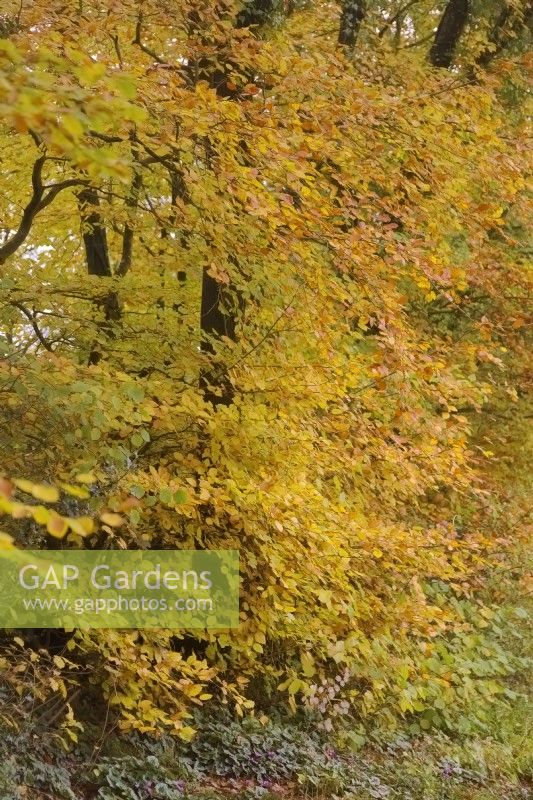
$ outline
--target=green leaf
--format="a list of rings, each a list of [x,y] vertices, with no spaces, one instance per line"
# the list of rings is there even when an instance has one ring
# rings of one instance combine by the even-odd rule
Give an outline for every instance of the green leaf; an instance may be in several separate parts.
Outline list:
[[[164,503],[169,505],[173,503],[174,497],[173,492],[168,488],[162,488],[159,493],[160,500]]]
[[[123,74],[114,76],[110,81],[111,86],[123,97],[130,100],[135,98],[137,91],[135,78]]]
[[[142,446],[145,442],[144,438],[142,437],[140,433],[136,432],[131,437],[131,442],[133,446],[133,447],[138,448]]]
[[[71,115],[64,115],[62,119],[62,128],[65,130],[75,138],[78,138],[83,135],[84,131],[84,127],[81,121],[78,117]]]
[[[141,402],[144,398],[145,394],[142,388],[134,384],[127,384],[124,388],[124,392],[127,397],[132,400],[136,402]]]

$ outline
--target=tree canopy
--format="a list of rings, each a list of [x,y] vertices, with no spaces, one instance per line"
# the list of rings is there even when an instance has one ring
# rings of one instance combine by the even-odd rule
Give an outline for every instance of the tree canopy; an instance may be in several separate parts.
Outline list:
[[[4,0],[0,17],[0,332],[1,452],[0,506],[4,546],[115,548],[233,548],[241,550],[241,625],[237,631],[195,633],[91,631],[68,634],[69,663],[35,662],[35,692],[71,695],[80,663],[92,665],[91,679],[127,728],[191,736],[190,709],[217,696],[243,713],[258,703],[258,684],[292,707],[320,705],[319,683],[346,672],[345,705],[329,704],[332,718],[346,708],[370,725],[393,727],[404,717],[420,729],[477,725],[517,663],[502,645],[499,572],[512,573],[525,536],[527,450],[527,214],[526,183],[530,2],[347,0],[341,4],[314,1],[49,0],[45,3]],[[7,643],[3,672],[15,688],[23,680]]]

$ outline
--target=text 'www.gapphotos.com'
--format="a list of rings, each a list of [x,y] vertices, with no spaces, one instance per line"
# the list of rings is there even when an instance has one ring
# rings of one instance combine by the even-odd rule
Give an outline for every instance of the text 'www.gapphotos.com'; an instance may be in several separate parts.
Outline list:
[[[81,615],[85,613],[108,614],[119,612],[164,612],[168,611],[187,612],[213,612],[213,601],[209,598],[186,598],[180,597],[169,601],[165,598],[149,598],[145,597],[129,598],[122,597],[114,598],[77,598],[72,600],[53,598],[24,598],[23,603],[25,611],[56,611]]]

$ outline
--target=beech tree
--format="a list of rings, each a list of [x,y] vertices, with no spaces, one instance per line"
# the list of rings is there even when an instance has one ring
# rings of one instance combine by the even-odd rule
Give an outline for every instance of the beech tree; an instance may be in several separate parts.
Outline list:
[[[518,663],[499,643],[497,601],[488,577],[507,570],[525,536],[527,497],[521,476],[527,423],[527,199],[526,183],[529,4],[471,6],[466,0],[304,3],[150,0],[51,0],[26,4],[5,0],[0,19],[0,386],[1,546],[241,550],[241,626],[231,631],[201,631],[189,638],[166,631],[79,631],[69,635],[68,660],[50,676],[31,655],[39,645],[20,639],[36,677],[27,687],[6,639],[2,676],[17,692],[57,698],[64,725],[73,724],[79,690],[88,679],[123,728],[191,738],[190,709],[219,697],[243,714],[254,707],[252,684],[290,708],[313,708],[322,679],[328,687],[346,673],[337,705],[365,725],[392,728],[405,717],[415,731],[473,725],[502,695],[502,682]]]

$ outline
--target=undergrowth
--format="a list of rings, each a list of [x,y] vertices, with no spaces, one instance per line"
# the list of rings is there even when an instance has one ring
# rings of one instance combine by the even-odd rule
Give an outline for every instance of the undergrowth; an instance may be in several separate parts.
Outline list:
[[[407,733],[397,734],[387,740],[370,739],[360,748],[349,727],[327,737],[307,720],[272,720],[265,724],[251,718],[239,722],[224,713],[198,720],[199,734],[188,744],[164,737],[157,741],[139,735],[119,736],[112,734],[102,741],[90,727],[73,752],[64,753],[34,735],[2,730],[0,744],[0,800],[193,800],[220,800],[231,797],[237,800],[315,798],[323,800],[522,800],[532,797],[533,765],[530,709],[525,701],[516,701],[506,715],[494,714],[491,736],[473,739],[453,739],[442,734],[412,737]]]

